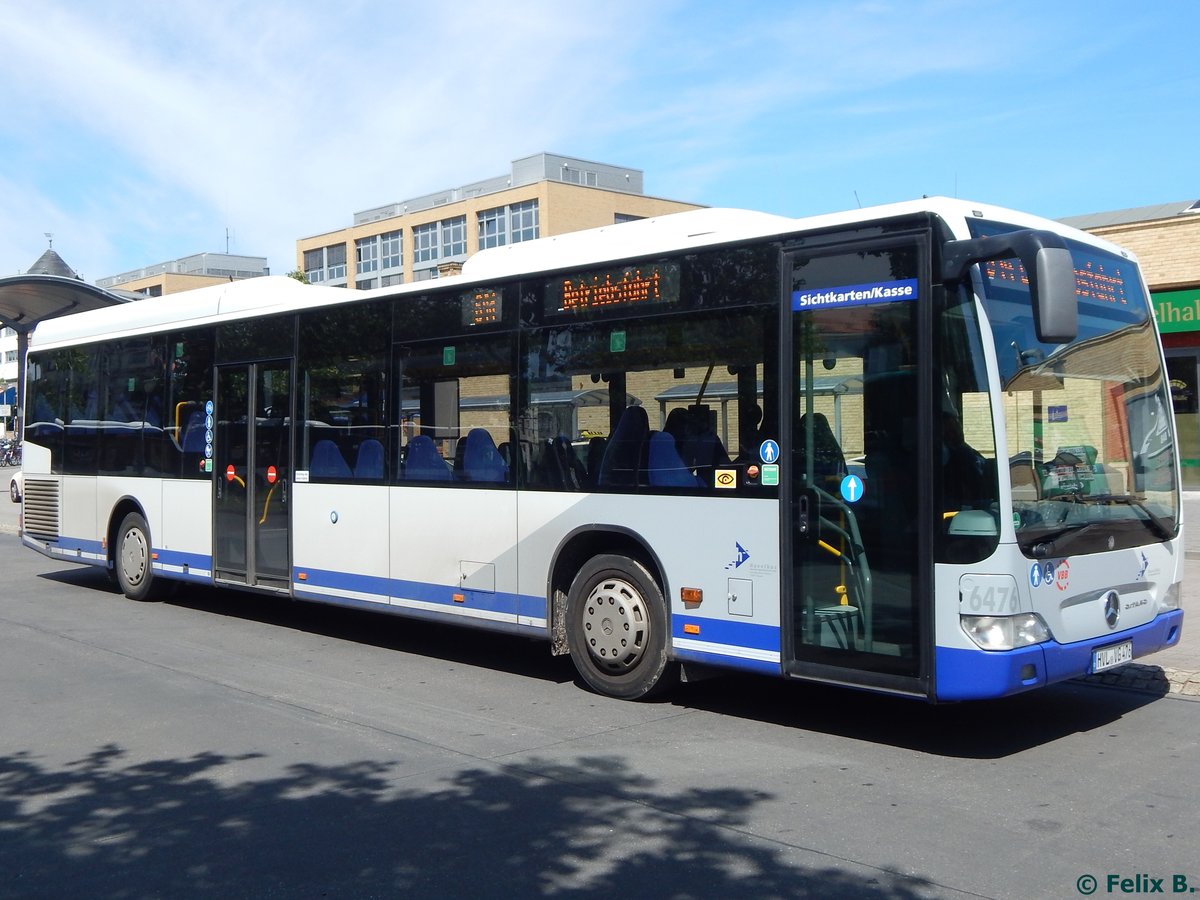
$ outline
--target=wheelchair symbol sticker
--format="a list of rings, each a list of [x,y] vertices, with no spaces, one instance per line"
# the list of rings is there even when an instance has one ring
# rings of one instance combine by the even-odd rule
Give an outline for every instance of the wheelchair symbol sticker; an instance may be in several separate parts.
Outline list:
[[[861,499],[864,489],[863,481],[857,476],[852,474],[844,477],[840,484],[840,491],[843,499],[850,503],[854,503]]]
[[[778,460],[780,452],[778,443],[773,440],[769,439],[763,441],[760,447],[760,459],[765,464],[773,464]]]

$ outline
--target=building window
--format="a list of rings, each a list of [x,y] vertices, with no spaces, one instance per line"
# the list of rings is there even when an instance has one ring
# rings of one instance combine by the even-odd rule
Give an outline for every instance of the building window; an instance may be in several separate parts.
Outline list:
[[[537,239],[539,235],[539,212],[538,203],[536,199],[517,204],[513,204],[510,208],[510,230],[513,243]]]
[[[507,211],[506,207],[501,207],[482,211],[478,213],[478,228],[479,250],[506,245],[506,231]]]
[[[418,282],[428,280],[436,280],[438,277],[438,271],[436,267],[434,268],[427,268],[414,270],[413,277],[414,282]]]
[[[619,224],[626,223],[643,219],[643,216],[631,215],[630,214],[614,213],[614,224]]]
[[[377,280],[373,278],[366,279],[358,279],[355,286],[357,290],[370,290],[375,289],[378,285]]]
[[[442,256],[448,258],[456,256],[462,256],[466,254],[466,220],[465,215],[451,219],[444,220],[440,223],[442,235]]]
[[[330,246],[325,248],[326,262],[326,276],[328,280],[345,279],[347,274],[346,264],[347,260],[347,249],[345,243]]]
[[[304,251],[303,257],[304,263],[304,273],[310,283],[318,283],[324,281],[324,249],[308,250]]]
[[[438,223],[434,222],[424,225],[414,226],[413,230],[414,252],[414,263],[428,262],[438,260]]]
[[[567,183],[590,186],[597,186],[598,182],[598,178],[597,173],[593,171],[582,170],[563,165],[561,175],[561,180]]]
[[[356,240],[356,274],[367,274],[377,271],[379,266],[379,240],[377,236]]]
[[[400,285],[404,283],[403,273],[387,275],[381,276],[381,287],[390,287]]]
[[[382,262],[383,270],[402,268],[402,231],[394,231],[380,235]]]

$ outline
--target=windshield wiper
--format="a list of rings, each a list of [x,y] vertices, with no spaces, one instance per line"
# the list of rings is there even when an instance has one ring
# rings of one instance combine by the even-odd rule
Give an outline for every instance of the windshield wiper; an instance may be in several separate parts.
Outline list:
[[[1054,499],[1084,504],[1117,504],[1131,507],[1139,511],[1147,518],[1143,520],[1148,528],[1162,540],[1167,540],[1171,538],[1173,530],[1164,519],[1150,509],[1141,498],[1134,495],[1102,494],[1085,494],[1073,493]]]
[[[1029,552],[1036,558],[1046,558],[1058,555],[1063,555],[1059,551],[1080,536],[1093,530],[1106,523],[1096,522],[1085,522],[1072,524],[1041,535],[1033,542]]]
[[[1151,510],[1142,499],[1132,495],[1101,494],[1092,496],[1091,499],[1101,502],[1107,502],[1125,505],[1135,508],[1146,516],[1147,526],[1163,540],[1169,540],[1175,531],[1163,518]]]

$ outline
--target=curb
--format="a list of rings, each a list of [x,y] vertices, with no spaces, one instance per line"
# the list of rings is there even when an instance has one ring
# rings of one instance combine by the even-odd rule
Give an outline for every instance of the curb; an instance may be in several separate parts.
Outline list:
[[[1129,663],[1111,671],[1078,679],[1082,683],[1100,686],[1115,687],[1161,696],[1171,694],[1200,700],[1200,673],[1167,667],[1134,663]]]

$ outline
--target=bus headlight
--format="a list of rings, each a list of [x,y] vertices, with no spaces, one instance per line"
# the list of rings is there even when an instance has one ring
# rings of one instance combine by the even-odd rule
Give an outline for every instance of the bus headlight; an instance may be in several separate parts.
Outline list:
[[[1160,611],[1165,612],[1181,608],[1182,598],[1182,582],[1175,582],[1169,587],[1160,600]]]
[[[982,649],[992,651],[1011,650],[1015,648],[1036,644],[1049,640],[1051,636],[1049,629],[1039,615],[1032,613],[1025,613],[1011,616],[970,616],[964,615],[960,617],[961,626],[966,634]]]

